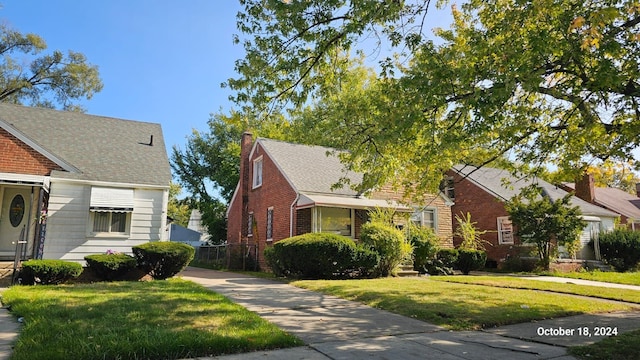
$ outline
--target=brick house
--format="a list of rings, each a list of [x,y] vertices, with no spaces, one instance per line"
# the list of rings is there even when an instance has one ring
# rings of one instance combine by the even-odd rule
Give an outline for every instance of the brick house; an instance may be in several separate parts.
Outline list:
[[[488,265],[496,266],[505,261],[508,257],[520,255],[522,242],[518,237],[503,203],[519,193],[525,187],[530,185],[534,182],[543,188],[546,196],[555,201],[565,196],[567,192],[556,186],[539,179],[521,178],[515,177],[505,170],[486,167],[478,168],[471,166],[457,166],[448,172],[450,186],[447,190],[447,195],[455,201],[452,210],[454,216],[469,213],[477,228],[487,232],[481,237],[487,242],[486,246]],[[573,195],[570,205],[579,207],[582,213],[583,218],[588,224],[583,231],[580,238],[581,247],[576,257],[583,260],[599,259],[599,254],[595,252],[587,245],[592,238],[597,240],[598,232],[612,230],[617,214],[589,203]],[[459,246],[461,239],[454,237],[454,245]],[[560,247],[560,257],[568,257]],[[455,232],[457,225],[454,219],[453,227]]]
[[[171,175],[160,125],[42,108],[34,108],[2,103],[0,109],[0,259],[13,259],[18,252],[22,259],[33,258],[60,259],[83,262],[86,254],[104,253],[108,250],[131,253],[131,246],[150,241],[163,240],[165,236],[167,201]],[[20,250],[16,245],[20,238],[26,241]]]
[[[564,183],[560,185],[565,191],[574,192],[576,196],[588,202],[614,212],[620,215],[620,224],[625,225],[630,229],[636,231],[640,231],[640,183],[636,184],[636,194],[631,194],[625,191],[615,188],[605,187],[595,187],[594,182],[593,175],[587,174],[580,179],[577,183]]]
[[[354,185],[362,181],[362,174],[345,171],[334,149],[318,146],[301,145],[268,139],[258,138],[254,143],[251,133],[244,133],[241,142],[240,180],[227,210],[227,243],[232,244],[244,243],[258,246],[259,262],[261,266],[265,265],[261,254],[264,248],[280,240],[309,232],[332,232],[358,239],[361,225],[368,220],[368,210],[378,207],[391,207],[401,211],[412,212],[412,221],[434,228],[444,246],[452,247],[451,208],[452,202],[443,195],[429,196],[423,206],[401,204],[402,195],[387,188],[382,188],[365,196],[347,187],[333,188],[339,179],[346,176]]]

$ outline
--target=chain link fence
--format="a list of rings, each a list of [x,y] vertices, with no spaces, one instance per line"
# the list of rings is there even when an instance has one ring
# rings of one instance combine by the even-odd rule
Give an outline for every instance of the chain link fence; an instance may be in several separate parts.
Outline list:
[[[199,246],[196,250],[194,260],[201,264],[205,264],[216,269],[229,269],[251,271],[259,271],[257,247],[251,244],[223,244],[219,245]]]

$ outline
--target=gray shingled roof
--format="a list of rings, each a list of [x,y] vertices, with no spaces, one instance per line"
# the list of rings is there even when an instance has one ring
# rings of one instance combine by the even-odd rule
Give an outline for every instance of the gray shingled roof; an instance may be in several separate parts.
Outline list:
[[[345,172],[344,167],[335,153],[335,149],[325,147],[296,144],[262,138],[258,138],[256,143],[261,145],[289,179],[298,192],[322,193],[354,196],[358,194],[347,186],[333,190],[331,188],[343,177],[347,177],[354,185],[362,182],[362,173]]]
[[[518,177],[514,176],[505,170],[487,167],[478,168],[471,166],[463,166],[459,165],[454,167],[455,171],[464,176],[496,197],[504,201],[511,199],[513,196],[518,195],[523,188],[530,185],[535,182],[544,190],[551,200],[555,201],[562,198],[568,194],[568,193],[558,187],[538,178],[522,177]],[[579,206],[583,215],[594,216],[617,217],[618,215],[610,211],[582,200],[573,195],[570,202],[572,206]]]
[[[171,179],[171,174],[162,132],[160,124],[142,122],[40,108],[26,107],[16,105],[0,103],[0,119],[39,146],[79,170],[79,172],[53,171],[51,176],[55,177],[94,181],[168,186]],[[150,140],[153,135],[153,146],[147,145]]]
[[[640,198],[617,188],[612,188],[594,187],[595,198],[595,202],[605,207],[621,214],[629,218],[640,219]],[[565,185],[572,189],[575,189],[575,183],[565,183]]]

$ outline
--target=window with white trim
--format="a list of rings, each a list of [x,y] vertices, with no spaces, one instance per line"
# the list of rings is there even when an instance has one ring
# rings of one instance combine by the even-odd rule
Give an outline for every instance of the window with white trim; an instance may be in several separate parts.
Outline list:
[[[92,231],[93,234],[106,233],[121,234],[123,235],[128,233],[128,227],[129,217],[127,212],[115,212],[97,211],[93,211],[91,215],[93,224]]]
[[[423,208],[425,209],[420,209],[414,212],[411,216],[411,220],[413,224],[418,226],[430,228],[436,230],[436,226],[437,222],[436,217],[436,208]]]
[[[261,186],[263,181],[263,158],[261,155],[260,157],[254,160],[253,163],[253,188],[256,188]]]
[[[273,239],[273,218],[274,208],[270,206],[267,210],[266,239],[268,241],[272,241]]]
[[[512,222],[509,217],[497,217],[498,241],[499,244],[514,244],[513,227]]]
[[[89,233],[94,236],[109,235],[126,235],[130,233],[131,214],[133,210],[134,202],[134,190],[130,188],[120,188],[92,187],[90,201],[90,228]]]
[[[328,232],[350,237],[354,237],[353,230],[354,226],[353,224],[354,218],[353,213],[353,209],[345,208],[323,207],[314,208],[313,228],[313,232]]]

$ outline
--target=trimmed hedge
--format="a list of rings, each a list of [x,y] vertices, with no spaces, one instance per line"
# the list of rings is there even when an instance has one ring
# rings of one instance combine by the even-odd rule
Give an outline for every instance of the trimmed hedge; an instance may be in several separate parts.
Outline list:
[[[119,279],[136,268],[137,262],[135,258],[129,255],[122,253],[117,254],[98,254],[88,255],[84,258],[87,263],[88,268],[92,270],[96,276],[102,280],[110,281]]]
[[[81,264],[74,262],[59,260],[29,260],[22,263],[22,268],[20,274],[22,284],[29,285],[39,284],[46,285],[54,285],[61,284],[78,277],[82,273],[83,269]]]
[[[360,238],[363,244],[369,247],[380,255],[380,260],[377,271],[379,276],[389,276],[396,267],[401,264],[407,255],[411,254],[412,248],[410,244],[406,242],[403,232],[390,225],[379,223],[367,223],[361,226]]]
[[[606,263],[613,266],[618,271],[623,272],[637,267],[640,261],[640,232],[626,229],[615,229],[614,231],[606,233],[599,234],[599,244],[601,256]]]
[[[461,270],[464,275],[468,275],[470,271],[482,269],[484,267],[487,257],[486,252],[481,250],[467,249],[458,249],[458,254],[456,263],[456,267]]]
[[[329,233],[309,233],[278,241],[271,247],[265,249],[264,254],[267,263],[275,275],[288,277],[310,279],[331,279],[365,277],[369,276],[380,260],[377,254],[356,244],[351,238]]]
[[[133,252],[139,268],[151,275],[154,279],[163,280],[176,275],[188,265],[194,257],[196,251],[193,247],[183,243],[163,241],[150,242],[132,247]]]

